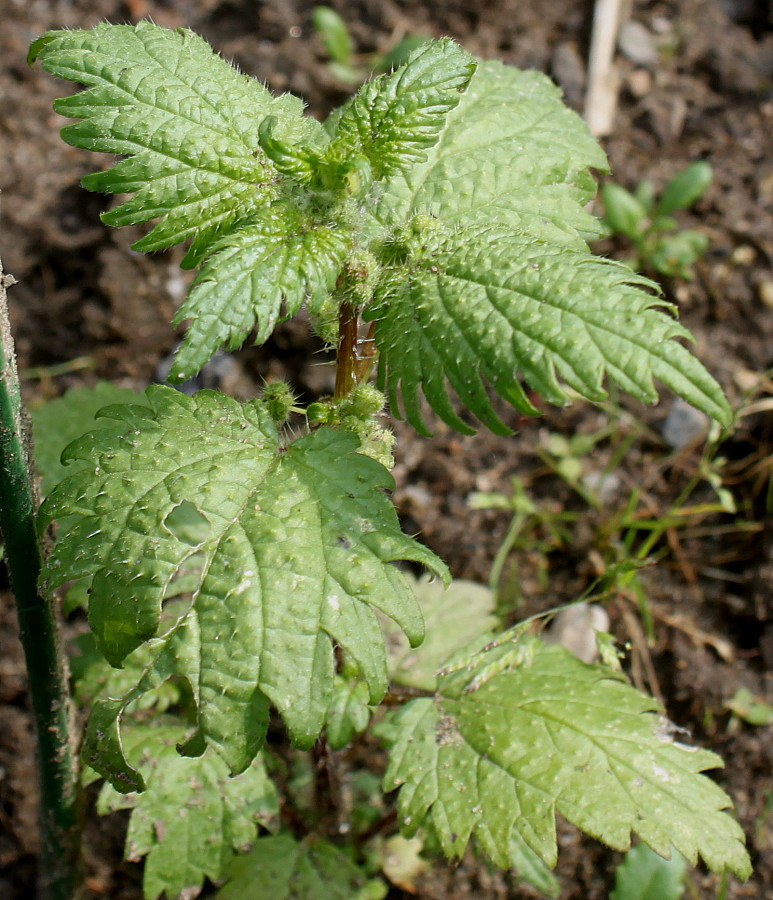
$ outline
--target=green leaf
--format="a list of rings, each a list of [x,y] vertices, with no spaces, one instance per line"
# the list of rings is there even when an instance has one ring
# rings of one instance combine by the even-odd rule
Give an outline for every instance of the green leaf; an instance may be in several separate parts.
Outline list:
[[[446,392],[445,378],[465,405],[495,433],[507,433],[485,393],[485,383],[527,415],[536,413],[521,387],[519,376],[548,401],[564,405],[571,399],[559,380],[588,400],[601,401],[606,395],[603,385],[605,375],[635,397],[648,403],[657,401],[654,377],[696,407],[726,425],[733,416],[719,386],[687,349],[672,339],[690,334],[661,308],[670,306],[642,289],[652,283],[622,265],[562,246],[548,243],[502,228],[466,229],[428,239],[420,256],[394,272],[382,282],[365,317],[377,321],[375,337],[380,352],[378,384],[387,390],[394,410],[401,394],[406,417],[420,432],[425,432],[417,396],[420,387],[435,412],[452,427],[468,434],[471,430],[453,411]]]
[[[122,697],[130,692],[142,677],[149,666],[155,663],[153,648],[146,644],[139,647],[128,656],[122,669],[112,668],[99,652],[93,635],[89,632],[76,638],[77,655],[70,655],[70,666],[74,685],[74,698],[81,707],[91,706],[99,699]],[[152,689],[138,697],[136,703],[127,708],[127,712],[154,708],[162,713],[181,699],[180,686],[171,681],[165,681],[156,689]]]
[[[450,39],[444,38],[423,45],[413,52],[405,64],[391,73],[380,76],[366,83],[337,116],[334,136],[329,148],[330,156],[345,159],[358,155],[363,156],[369,161],[376,179],[400,172],[413,172],[417,164],[424,162],[444,126],[448,113],[456,107],[476,67],[474,59]]]
[[[132,763],[143,771],[149,789],[141,794],[120,794],[107,783],[101,790],[96,808],[102,814],[124,809],[132,809],[126,841],[125,856],[130,861],[140,861],[144,856],[143,889],[145,900],[154,900],[165,892],[168,898],[199,896],[205,878],[222,881],[236,850],[244,849],[256,840],[256,824],[273,829],[278,819],[278,801],[275,788],[265,770],[262,759],[258,757],[245,772],[234,778],[230,777],[227,766],[216,754],[209,752],[197,758],[181,756],[175,747],[185,735],[182,728],[170,726],[151,727],[135,725],[128,729],[124,738],[124,746]]]
[[[328,743],[333,750],[341,749],[351,742],[355,735],[364,731],[369,723],[371,714],[369,707],[370,700],[367,687],[364,683],[337,675],[326,719],[326,734]]]
[[[661,236],[651,251],[646,261],[654,270],[668,276],[673,276],[691,280],[693,276],[690,268],[708,249],[709,242],[708,237],[705,233],[695,230],[682,230],[673,234]]]
[[[645,844],[641,843],[629,850],[622,864],[617,867],[615,875],[615,888],[609,900],[681,900],[685,891],[684,879],[686,866],[685,859],[673,850],[668,860],[656,853]]]
[[[385,185],[374,216],[383,227],[395,228],[419,214],[430,213],[446,225],[501,224],[527,232],[533,237],[585,248],[585,239],[601,234],[598,221],[583,208],[595,196],[596,185],[588,169],[608,170],[604,153],[580,118],[563,104],[560,90],[542,73],[520,71],[497,62],[480,63],[457,107],[446,116],[436,144],[427,152],[427,161],[412,168],[410,174],[393,176]]]
[[[237,773],[249,764],[262,742],[265,698],[275,703],[298,746],[310,746],[322,728],[334,683],[335,663],[331,641],[336,641],[359,667],[373,703],[379,702],[387,686],[385,650],[375,608],[399,623],[414,644],[423,638],[422,614],[404,577],[391,563],[400,559],[416,561],[446,577],[445,566],[430,552],[401,533],[394,509],[383,491],[392,488],[392,477],[381,465],[357,452],[360,441],[350,433],[323,427],[282,447],[267,408],[257,400],[243,405],[209,390],[190,397],[158,385],[145,392],[150,407],[111,407],[104,411],[116,423],[71,445],[66,456],[88,466],[56,487],[41,509],[40,527],[63,515],[77,515],[80,519],[56,545],[44,576],[50,586],[83,576],[91,579],[90,623],[102,652],[116,666],[139,645],[156,637],[157,659],[147,676],[152,683],[175,672],[173,658],[182,655],[197,704],[200,734]],[[195,555],[202,561],[190,609],[157,638],[163,601],[172,581]],[[209,523],[209,533],[199,546],[192,546],[165,524],[171,513],[187,500]],[[110,765],[120,757],[120,741],[111,728]],[[93,753],[101,753],[96,730],[106,731],[106,724],[91,730]],[[117,721],[121,705],[106,712]]]
[[[353,49],[352,40],[346,23],[336,11],[326,6],[315,6],[312,11],[312,25],[322,41],[326,51],[331,60],[343,65],[350,65]]]
[[[381,882],[368,882],[366,875],[345,855],[331,844],[311,839],[300,843],[288,835],[259,838],[250,853],[236,859],[231,867],[229,883],[217,893],[218,900],[369,900],[384,896],[383,892],[373,891]]]
[[[66,474],[72,474],[61,464],[61,456],[66,446],[94,427],[94,419],[103,407],[118,403],[144,403],[144,396],[140,393],[105,382],[98,382],[95,386],[72,389],[62,396],[31,410],[36,468],[41,477],[41,492],[44,497]]]
[[[421,690],[433,691],[436,687],[436,673],[448,659],[462,648],[490,633],[500,622],[494,614],[494,599],[490,590],[473,582],[455,578],[446,590],[443,583],[424,575],[417,579],[411,578],[411,584],[423,613],[427,635],[419,648],[411,648],[403,634],[393,627],[386,626],[388,641],[390,678],[398,683]]]
[[[609,183],[602,187],[601,194],[604,207],[604,221],[614,233],[623,235],[634,240],[642,236],[645,229],[643,221],[647,215],[647,211],[637,198],[617,184]]]
[[[118,792],[127,793],[146,790],[147,786],[140,770],[128,758],[123,741],[122,718],[126,712],[160,705],[159,698],[174,688],[166,685],[172,676],[180,675],[191,680],[199,665],[195,626],[186,618],[161,639],[154,640],[140,646],[124,662],[133,677],[134,686],[120,698],[110,696],[110,687],[121,688],[123,679],[118,678],[112,684],[108,682],[100,693],[100,698],[92,701],[81,750],[84,761],[96,772],[107,779]],[[264,738],[268,721],[268,712],[265,702],[262,708],[256,702],[250,710],[248,734],[256,753]]]
[[[560,647],[541,645],[537,638],[523,637],[524,651],[517,658],[503,642],[441,679],[439,696],[412,701],[397,716],[398,733],[384,781],[385,790],[401,787],[398,806],[404,830],[411,835],[427,819],[437,832],[445,854],[459,857],[473,834],[498,866],[509,865],[510,839],[515,831],[549,867],[556,863],[555,812],[615,849],[628,850],[632,830],[661,855],[668,854],[672,845],[693,864],[699,853],[714,872],[728,870],[745,879],[751,870],[740,827],[724,810],[731,802],[724,792],[700,772],[722,764],[717,755],[675,742],[657,713],[657,703],[634,690],[604,666],[584,664]],[[498,670],[490,658],[503,655],[511,664]]]
[[[560,885],[554,874],[543,861],[529,846],[517,831],[513,831],[511,835],[510,854],[510,868],[514,870],[519,878],[538,890],[545,896],[551,898],[558,898],[560,894]]]
[[[763,726],[773,723],[773,707],[755,696],[746,687],[740,687],[729,700],[725,701],[724,706],[740,719],[753,726]]]
[[[374,71],[379,74],[390,71],[406,63],[413,52],[433,39],[418,34],[408,33],[393,46],[382,54],[375,54],[371,59],[371,65]]]
[[[201,368],[223,344],[231,351],[240,346],[257,322],[256,344],[265,341],[274,329],[284,306],[284,318],[294,315],[308,295],[312,312],[318,311],[319,305],[334,284],[350,244],[350,232],[327,225],[312,225],[287,203],[277,202],[270,205],[263,216],[244,225],[212,246],[212,253],[202,267],[187,298],[172,321],[176,326],[188,318],[191,323],[169,375],[169,381],[185,381]]]
[[[663,191],[657,205],[657,214],[666,216],[676,211],[689,208],[702,196],[712,181],[714,171],[708,162],[696,162],[689,165],[668,182]]]
[[[87,90],[55,102],[55,110],[63,115],[84,120],[62,129],[62,137],[75,147],[127,156],[110,169],[84,177],[82,184],[89,190],[136,195],[102,216],[107,225],[132,225],[163,217],[151,232],[132,246],[139,251],[159,250],[193,237],[185,265],[194,266],[215,238],[277,197],[275,170],[259,147],[258,128],[264,116],[277,116],[281,138],[290,141],[320,141],[323,131],[315,121],[302,117],[303,103],[291,95],[274,98],[258,80],[241,74],[213,52],[204,40],[186,29],[168,30],[143,20],[134,26],[100,24],[91,30],[51,31],[30,46],[29,63],[38,59],[50,74],[84,84]]]

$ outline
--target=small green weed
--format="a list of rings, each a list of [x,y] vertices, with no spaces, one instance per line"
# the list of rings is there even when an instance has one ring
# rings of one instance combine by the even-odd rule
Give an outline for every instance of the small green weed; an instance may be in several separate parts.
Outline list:
[[[689,165],[668,182],[658,198],[650,180],[641,181],[633,193],[614,183],[607,183],[602,188],[601,194],[604,210],[603,221],[612,234],[622,236],[630,242],[636,254],[627,262],[637,271],[689,280],[693,278],[693,265],[708,249],[708,238],[704,232],[693,229],[680,229],[674,213],[687,209],[703,196],[713,177],[711,166],[705,162],[696,162]]]
[[[428,38],[413,34],[405,34],[395,39],[385,52],[368,55],[360,55],[355,52],[353,39],[345,20],[332,8],[325,6],[315,6],[312,12],[312,24],[324,47],[329,58],[328,67],[332,75],[345,84],[360,85],[372,74],[382,74],[390,71],[405,63],[412,52],[427,42]]]

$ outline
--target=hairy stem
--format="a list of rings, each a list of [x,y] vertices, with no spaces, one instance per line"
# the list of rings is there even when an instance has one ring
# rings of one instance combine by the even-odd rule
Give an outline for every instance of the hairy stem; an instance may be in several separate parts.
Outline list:
[[[366,336],[358,345],[356,355],[356,378],[357,382],[362,382],[367,380],[372,369],[376,356],[375,332],[376,322],[370,322]]]
[[[375,322],[370,323],[367,333],[361,340],[359,334],[360,321],[358,311],[349,304],[343,303],[339,309],[339,339],[336,362],[336,377],[334,397],[337,401],[347,396],[356,385],[368,379],[376,357],[375,332]]]
[[[52,603],[44,599],[37,590],[42,558],[34,523],[35,493],[30,473],[18,377],[8,315],[5,287],[13,281],[3,276],[0,263],[0,457],[0,517],[6,560],[16,601],[21,640],[25,655],[33,711],[36,725],[41,806],[40,818],[41,838],[40,897],[50,900],[69,900],[74,896],[79,879],[80,811],[72,706],[68,690],[68,669],[60,638],[58,623]]]
[[[348,303],[342,303],[339,312],[339,338],[336,361],[336,376],[334,394],[334,399],[339,400],[347,396],[356,384],[359,315],[356,309]]]

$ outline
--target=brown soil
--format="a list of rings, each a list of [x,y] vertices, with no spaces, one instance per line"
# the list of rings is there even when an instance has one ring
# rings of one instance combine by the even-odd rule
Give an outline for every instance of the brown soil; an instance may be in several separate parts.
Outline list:
[[[186,290],[176,251],[145,257],[129,251],[130,229],[108,231],[97,218],[112,200],[80,189],[79,177],[104,165],[103,159],[66,146],[57,135],[63,120],[51,111],[51,100],[70,89],[24,63],[28,42],[50,28],[151,18],[165,26],[189,26],[203,34],[223,55],[278,90],[302,94],[314,115],[324,115],[349,93],[329,72],[305,0],[253,3],[249,0],[0,0],[0,174],[4,196],[0,256],[18,282],[9,294],[22,370],[76,360],[69,373],[25,381],[30,402],[58,395],[69,387],[103,378],[144,388],[176,340],[167,323]],[[645,176],[660,184],[690,161],[706,158],[716,171],[714,184],[684,224],[706,229],[712,245],[693,282],[663,285],[697,339],[696,352],[722,383],[734,405],[771,398],[773,357],[773,18],[764,0],[666,0],[634,3],[634,15],[661,47],[656,67],[648,69],[621,58],[623,86],[614,136],[605,141],[616,181],[629,188]],[[738,515],[701,514],[663,537],[669,555],[642,576],[656,637],[648,647],[635,603],[623,591],[607,603],[615,635],[632,645],[631,670],[638,685],[660,694],[672,719],[727,761],[717,778],[733,798],[755,863],[755,877],[744,886],[731,880],[726,897],[773,897],[773,732],[732,720],[724,704],[742,686],[773,702],[773,525],[764,515],[769,512],[773,434],[768,406],[757,404],[722,448],[725,482],[737,496]],[[563,540],[544,523],[534,531],[535,543],[518,550],[505,568],[503,584],[520,617],[572,599],[585,589],[619,541],[614,525],[633,487],[641,488],[641,507],[651,519],[664,514],[700,466],[700,446],[671,451],[659,437],[671,400],[645,411],[627,403],[617,413],[582,405],[525,423],[503,411],[520,431],[514,438],[462,437],[441,428],[426,442],[398,422],[397,504],[407,531],[416,533],[450,563],[455,576],[485,581],[508,521],[506,512],[470,511],[467,497],[476,490],[509,492],[510,478],[518,474],[547,511],[574,510],[579,514]],[[476,54],[552,73],[575,106],[581,103],[593,3],[435,0],[333,0],[347,19],[362,53],[386,49],[401,33],[450,34]],[[0,897],[33,898],[36,848],[34,771],[23,667],[10,596],[4,593],[0,613]],[[284,326],[265,348],[246,348],[221,378],[221,386],[247,396],[268,375],[289,374],[311,398],[330,389],[331,374],[297,326]],[[618,429],[583,461],[587,473],[599,472],[630,434],[630,445],[614,471],[618,480],[604,511],[589,510],[539,455],[548,434],[593,433],[612,422]],[[90,897],[140,898],[139,867],[120,862],[123,820],[115,815],[86,833]],[[563,900],[607,898],[619,856],[563,827],[559,868]],[[459,867],[435,867],[417,887],[421,900],[531,896],[468,858]],[[695,897],[714,898],[718,880],[698,868],[691,876]],[[711,503],[715,496],[704,480],[688,502]]]

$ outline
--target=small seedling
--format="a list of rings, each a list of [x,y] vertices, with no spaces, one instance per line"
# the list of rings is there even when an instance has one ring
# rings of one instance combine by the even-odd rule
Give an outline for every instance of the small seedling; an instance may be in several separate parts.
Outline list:
[[[756,697],[746,688],[741,687],[737,690],[733,697],[725,702],[725,706],[733,715],[728,726],[729,730],[737,728],[739,719],[752,726],[763,726],[773,723],[773,707],[766,703],[760,698]]]
[[[600,229],[585,207],[596,190],[589,169],[605,170],[605,155],[545,76],[475,60],[448,38],[427,43],[393,73],[372,80],[323,124],[305,116],[297,97],[273,97],[260,81],[236,72],[193,32],[140,24],[48,33],[33,43],[28,57],[54,75],[84,84],[86,90],[55,102],[56,111],[79,121],[61,132],[73,146],[121,155],[119,162],[82,180],[88,189],[129,196],[102,216],[109,225],[157,223],[133,248],[150,252],[187,242],[183,266],[199,271],[174,323],[189,324],[168,378],[183,384],[223,347],[234,351],[253,331],[258,344],[305,305],[313,327],[337,346],[334,396],[305,408],[307,427],[287,429],[283,417],[301,406],[291,390],[276,387],[245,403],[206,389],[190,396],[156,384],[136,403],[108,405],[94,429],[64,450],[69,473],[47,494],[38,516],[39,533],[68,519],[44,565],[42,585],[48,593],[75,579],[86,583],[90,629],[104,663],[123,670],[127,682],[92,701],[82,757],[108,783],[102,808],[132,807],[127,853],[146,862],[145,894],[194,897],[209,880],[230,879],[222,898],[315,895],[354,897],[371,888],[356,862],[358,846],[332,847],[325,839],[351,834],[337,819],[329,748],[358,735],[395,680],[382,627],[402,632],[413,649],[444,624],[425,613],[410,580],[395,563],[418,565],[448,583],[448,568],[431,551],[402,533],[390,497],[391,442],[379,413],[385,399],[424,435],[430,410],[453,429],[472,434],[472,416],[500,435],[511,432],[492,391],[523,415],[538,414],[528,392],[562,405],[575,395],[603,401],[605,377],[645,403],[658,400],[654,378],[726,426],[733,416],[720,388],[679,339],[689,337],[645,277],[591,254],[585,241]],[[396,820],[407,838],[421,830],[447,857],[460,857],[471,840],[498,866],[543,873],[557,862],[556,813],[617,849],[628,850],[633,831],[659,853],[675,847],[688,859],[747,877],[751,867],[727,797],[703,772],[720,764],[718,756],[669,738],[657,702],[633,689],[614,665],[582,663],[559,646],[545,646],[529,621],[493,635],[469,631],[467,646],[427,644],[444,662],[425,690],[396,697],[400,708],[384,725],[389,758],[382,789],[399,792]],[[310,752],[314,820],[294,820],[294,830],[256,839],[256,822],[274,828],[277,790],[268,770],[287,771],[296,751]],[[36,634],[27,644],[28,659],[42,651]],[[235,850],[252,842],[253,851],[230,864]]]
[[[428,38],[413,34],[405,34],[384,52],[364,57],[355,53],[354,42],[346,22],[335,10],[326,6],[315,6],[312,12],[312,24],[330,59],[328,67],[332,75],[345,84],[356,85],[362,84],[371,74],[380,74],[389,72],[405,63],[412,52],[427,42]]]
[[[713,177],[711,166],[705,162],[697,162],[689,165],[668,182],[658,199],[651,181],[645,180],[640,182],[633,194],[616,184],[608,183],[603,186],[601,193],[604,210],[603,221],[612,233],[627,238],[636,252],[629,264],[638,271],[691,280],[693,265],[708,249],[708,238],[704,232],[692,229],[680,229],[673,213],[688,209],[703,196]]]

